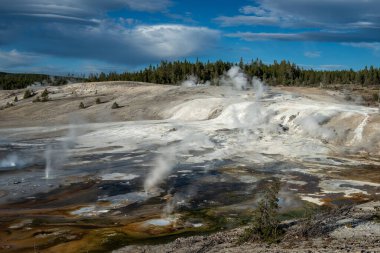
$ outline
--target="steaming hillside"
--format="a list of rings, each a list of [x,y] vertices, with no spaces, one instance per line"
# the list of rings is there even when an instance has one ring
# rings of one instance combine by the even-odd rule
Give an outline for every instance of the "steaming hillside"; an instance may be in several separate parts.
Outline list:
[[[296,88],[269,88],[256,79],[250,80],[238,69],[232,69],[221,78],[223,86],[211,87],[191,77],[181,86],[169,86],[124,82],[74,84],[49,88],[49,102],[32,104],[32,99],[20,99],[14,106],[1,110],[0,191],[1,215],[6,218],[5,227],[11,227],[21,223],[17,215],[23,214],[32,219],[41,217],[47,225],[91,219],[91,224],[108,223],[93,230],[69,226],[67,234],[74,236],[82,232],[82,239],[69,239],[64,243],[57,243],[49,249],[62,252],[65,247],[106,247],[90,244],[91,238],[108,236],[116,231],[130,238],[148,238],[163,234],[179,234],[191,231],[210,231],[219,225],[215,217],[222,215],[230,218],[232,224],[238,224],[256,204],[258,191],[275,177],[283,183],[280,193],[280,205],[283,212],[301,208],[307,204],[318,206],[360,202],[377,199],[380,188],[379,168],[380,164],[380,116],[378,108],[367,107],[344,100],[345,94],[336,91]],[[14,96],[23,97],[21,91],[0,91],[1,104],[13,101]],[[12,239],[17,247],[29,248],[30,244]],[[20,232],[26,238],[33,237],[30,232]],[[111,109],[115,101],[121,108]],[[40,227],[30,225],[33,231]],[[82,101],[85,108],[78,108]],[[37,243],[44,243],[43,239],[38,239]]]

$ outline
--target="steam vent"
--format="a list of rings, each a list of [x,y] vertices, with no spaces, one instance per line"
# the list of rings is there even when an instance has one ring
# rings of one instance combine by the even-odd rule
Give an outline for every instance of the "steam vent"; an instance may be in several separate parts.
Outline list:
[[[123,0],[90,1],[86,0],[0,0],[0,253],[325,253],[380,253],[380,0],[239,0],[235,1]]]

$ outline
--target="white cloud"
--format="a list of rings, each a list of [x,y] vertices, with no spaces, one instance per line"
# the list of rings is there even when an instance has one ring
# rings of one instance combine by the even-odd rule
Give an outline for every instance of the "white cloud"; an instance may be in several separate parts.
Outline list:
[[[267,17],[249,16],[240,15],[236,16],[230,17],[225,16],[221,16],[215,19],[215,21],[219,22],[222,26],[230,26],[251,25],[274,25],[278,23],[278,18],[274,17]]]
[[[96,60],[114,64],[122,64],[130,66],[180,58],[180,57],[201,56],[212,48],[221,35],[219,31],[203,27],[169,24],[141,25],[139,21],[128,17],[118,18],[109,18],[106,12],[127,8],[140,11],[162,11],[164,16],[171,1],[167,0],[85,0],[55,0],[51,1],[43,0],[14,0],[8,4],[0,5],[0,45],[11,46],[16,45],[24,51],[32,52],[39,54],[59,57]]]
[[[357,43],[363,42],[367,43],[376,42],[380,42],[380,5],[378,0],[306,0],[256,0],[257,6],[244,6],[238,10],[245,15],[227,16],[220,16],[215,19],[222,26],[274,26],[282,30],[292,28],[292,32],[288,34],[283,33],[254,33],[250,32],[229,34],[230,37],[239,37],[245,40],[289,40],[312,41],[346,42]]]
[[[141,49],[145,49],[150,55],[154,55],[158,58],[172,58],[189,55],[213,44],[219,36],[219,31],[213,30],[203,27],[192,27],[180,25],[155,25],[153,26],[139,26],[131,32],[132,37],[136,40],[136,44],[140,46]]]
[[[219,31],[201,27],[178,25],[147,25],[128,28],[111,20],[100,20],[98,25],[94,26],[90,26],[79,24],[65,24],[60,23],[41,25],[38,30],[33,30],[33,36],[27,33],[19,35],[17,44],[28,51],[46,55],[65,57],[97,60],[128,65],[135,65],[153,62],[163,60],[168,60],[195,55],[201,55],[214,46],[220,36]]]
[[[365,42],[361,42],[359,43],[342,43],[343,45],[359,48],[363,48],[370,49],[376,51],[380,51],[380,42],[369,43]]]
[[[227,34],[224,36],[235,38],[239,38],[246,41],[269,40],[294,41],[311,41],[328,42],[351,43],[360,43],[364,42],[369,43],[380,41],[380,31],[364,31],[348,32],[336,31],[332,30],[330,31],[321,31],[290,33],[263,33],[241,32]]]
[[[291,33],[262,33],[242,32],[236,32],[238,33],[234,33],[226,34],[225,36],[233,38],[238,38],[249,41],[258,41],[275,39],[278,40],[300,40],[301,38],[299,34]]]
[[[246,15],[250,15],[252,14],[258,16],[265,16],[270,14],[269,11],[264,9],[260,7],[248,6],[243,6],[243,7],[239,9],[239,13],[240,12]]]
[[[0,13],[7,15],[9,14],[13,15],[17,15],[21,14],[25,15],[42,14],[53,14],[63,16],[82,18],[86,18],[90,16],[98,16],[103,14],[108,11],[126,8],[137,11],[145,11],[149,12],[164,11],[171,5],[171,0],[106,0],[108,1],[100,0],[48,0],[12,0],[5,4],[0,4]]]
[[[5,70],[10,69],[16,67],[21,67],[28,66],[32,65],[35,61],[39,59],[39,56],[36,55],[31,53],[21,52],[20,52],[15,49],[14,49],[10,51],[6,51],[0,50],[0,68],[1,70]]]
[[[280,0],[257,0],[258,7],[248,6],[244,6],[238,10],[245,15],[253,15],[259,17],[276,17],[278,21],[277,26],[282,27],[309,28],[334,29],[371,28],[380,28],[380,6],[377,0],[348,0],[344,1],[340,0],[290,0],[286,1]]]
[[[319,70],[336,70],[347,69],[347,66],[338,64],[328,64],[324,65],[320,65],[319,67]]]
[[[321,52],[319,51],[308,51],[304,53],[304,56],[310,58],[319,58],[321,56]]]

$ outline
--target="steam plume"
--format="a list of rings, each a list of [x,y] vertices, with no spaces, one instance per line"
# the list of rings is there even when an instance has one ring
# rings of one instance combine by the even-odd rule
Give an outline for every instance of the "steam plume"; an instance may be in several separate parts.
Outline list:
[[[235,89],[240,90],[246,90],[248,86],[248,79],[244,72],[241,70],[239,66],[232,66],[224,76],[222,76],[220,81],[222,85],[230,86],[232,85]]]
[[[64,163],[65,163],[69,156],[69,152],[75,145],[75,141],[77,137],[77,127],[73,124],[71,124],[67,135],[59,144],[56,148],[50,145],[47,146],[45,153],[45,159],[46,163],[45,168],[45,178],[50,180],[53,176],[54,177],[53,173],[63,167]]]
[[[176,162],[175,153],[175,151],[173,147],[168,147],[170,148],[165,148],[160,151],[159,150],[160,154],[155,161],[156,166],[154,168],[149,174],[144,183],[144,189],[146,193],[150,193],[150,192],[154,191],[158,184],[162,183],[165,178],[169,175]]]
[[[185,87],[195,87],[204,86],[208,86],[210,85],[210,81],[206,81],[205,83],[199,82],[199,80],[197,76],[193,75],[188,75],[190,76],[187,76],[186,80],[181,83],[182,86]]]

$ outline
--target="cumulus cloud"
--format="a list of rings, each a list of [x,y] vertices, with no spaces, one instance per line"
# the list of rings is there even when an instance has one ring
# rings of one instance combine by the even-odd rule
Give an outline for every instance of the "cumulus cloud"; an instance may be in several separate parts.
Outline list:
[[[140,26],[129,28],[122,27],[106,20],[102,20],[98,26],[91,27],[76,25],[62,25],[60,24],[44,27],[34,32],[34,36],[28,40],[18,42],[32,51],[56,56],[103,60],[108,62],[128,64],[140,64],[163,59],[173,59],[179,57],[188,56],[195,53],[199,53],[217,40],[219,36],[219,32],[211,29],[200,27],[193,27],[178,25],[162,25]],[[46,38],[44,34],[50,34]]]
[[[332,70],[342,70],[350,68],[346,65],[336,64],[330,64],[314,65],[310,65],[300,64],[299,66],[305,69],[323,70],[331,71]]]
[[[20,0],[15,0],[6,4],[0,5],[0,45],[11,46],[16,45],[24,51],[56,57],[67,57],[71,58],[95,60],[116,64],[134,65],[148,63],[161,60],[168,60],[202,54],[212,46],[220,36],[219,31],[202,27],[170,24],[142,25],[136,20],[128,17],[118,18],[111,18],[106,14],[111,11],[125,8],[136,11],[155,12],[165,12],[172,2],[168,0],[110,0],[106,1],[96,0],[68,0],[60,1],[32,0],[28,1]]]
[[[347,69],[347,66],[339,64],[328,64],[324,65],[320,65],[319,68],[321,70],[338,70]]]
[[[155,25],[153,26],[140,26],[133,30],[132,34],[140,47],[145,48],[148,54],[159,58],[168,57],[176,57],[189,55],[205,47],[211,46],[219,36],[219,32],[218,31],[203,27],[191,27],[180,25]]]

